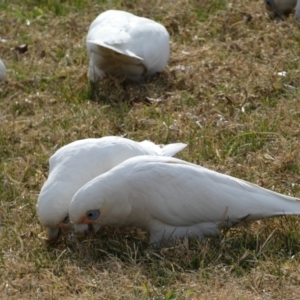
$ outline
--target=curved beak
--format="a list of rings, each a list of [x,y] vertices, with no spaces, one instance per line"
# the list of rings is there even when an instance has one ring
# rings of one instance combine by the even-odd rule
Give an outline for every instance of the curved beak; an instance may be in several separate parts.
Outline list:
[[[87,231],[86,229],[86,234],[90,234],[94,232],[93,225],[92,224],[88,224]]]
[[[46,227],[46,234],[49,241],[53,241],[59,238],[61,234],[61,230],[60,227],[53,228],[49,227]]]
[[[85,235],[95,233],[100,229],[100,226],[95,224],[79,223],[74,225],[76,234],[83,235]]]

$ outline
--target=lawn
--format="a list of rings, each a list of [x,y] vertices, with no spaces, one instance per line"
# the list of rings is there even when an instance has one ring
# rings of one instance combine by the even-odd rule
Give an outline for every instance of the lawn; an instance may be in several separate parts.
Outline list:
[[[151,299],[155,300],[184,299],[300,299],[300,218],[295,216],[264,220],[224,231],[219,236],[200,241],[181,241],[173,248],[152,249],[148,244],[148,234],[136,228],[104,229],[93,237],[78,239],[72,234],[66,234],[56,243],[47,243],[43,229],[38,220],[35,207],[39,192],[48,174],[48,159],[59,147],[78,139],[111,135],[123,136],[139,141],[148,139],[156,143],[184,142],[190,145],[176,157],[246,180],[281,193],[300,197],[300,120],[299,77],[300,37],[299,24],[291,17],[284,21],[270,21],[263,6],[263,1],[251,0],[173,0],[128,1],[54,0],[2,0],[0,4],[0,56],[8,70],[6,81],[0,83],[0,282],[0,299]],[[111,8],[123,10],[158,21],[166,27],[171,37],[171,58],[163,74],[136,84],[112,78],[105,78],[95,86],[90,86],[87,73],[89,59],[85,47],[85,38],[90,24],[99,13]]]

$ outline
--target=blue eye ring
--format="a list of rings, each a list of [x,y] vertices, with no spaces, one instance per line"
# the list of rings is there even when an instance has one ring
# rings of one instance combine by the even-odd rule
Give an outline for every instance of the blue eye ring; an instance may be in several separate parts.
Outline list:
[[[98,210],[90,210],[88,211],[87,211],[85,215],[87,219],[94,221],[98,219],[100,215],[100,211]]]

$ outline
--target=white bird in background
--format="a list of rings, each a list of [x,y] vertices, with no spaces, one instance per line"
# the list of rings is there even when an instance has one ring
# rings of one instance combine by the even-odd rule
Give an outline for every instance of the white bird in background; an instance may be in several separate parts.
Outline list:
[[[69,221],[69,205],[74,195],[83,185],[97,176],[104,173],[129,158],[140,155],[153,155],[172,156],[186,147],[186,144],[180,143],[171,144],[164,146],[159,146],[149,141],[137,142],[124,138],[111,136],[95,139],[85,139],[76,141],[62,147],[51,157],[49,162],[50,166],[49,175],[40,192],[37,204],[37,211],[39,219],[46,229],[47,236],[49,240],[55,239],[59,236],[60,230],[72,229],[72,225]]]
[[[74,223],[76,232],[84,233],[98,231],[100,227],[105,226],[121,227],[126,226],[133,226],[150,231],[150,242],[157,245],[163,240],[170,240],[187,236],[203,237],[213,235],[219,232],[220,228],[232,226],[243,221],[250,221],[282,215],[295,214],[300,214],[300,200],[295,198],[277,193],[239,179],[212,171],[203,167],[174,158],[147,156],[140,156],[128,160],[84,185],[75,195],[70,205],[70,219]]]
[[[3,81],[5,79],[6,75],[6,68],[2,60],[0,58],[0,81]]]
[[[280,17],[278,18],[286,17],[290,14],[294,12],[295,12],[294,16],[297,20],[298,19],[300,18],[300,0],[264,0],[265,6],[268,11],[270,17],[273,18]]]
[[[89,78],[93,83],[108,74],[116,76],[122,76],[132,80],[139,80],[143,77],[152,75],[163,70],[167,64],[170,54],[169,35],[164,26],[150,19],[139,17],[127,12],[115,10],[108,10],[97,17],[90,26],[86,40],[87,49],[90,57],[89,70]]]

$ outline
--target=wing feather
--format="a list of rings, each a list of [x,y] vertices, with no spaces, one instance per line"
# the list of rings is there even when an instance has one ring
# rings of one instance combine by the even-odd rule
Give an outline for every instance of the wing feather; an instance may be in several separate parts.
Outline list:
[[[171,158],[158,157],[154,162],[145,162],[146,157],[140,157],[144,162],[133,168],[126,182],[132,192],[131,198],[136,206],[140,206],[137,211],[145,209],[155,218],[166,224],[174,226],[191,226],[198,223],[205,222],[221,222],[226,218],[235,222],[247,216],[247,220],[251,220],[283,214],[300,213],[300,204],[298,199],[273,192],[236,178],[215,172],[202,167],[190,164]],[[144,195],[143,200],[139,199],[134,199],[135,195]]]

